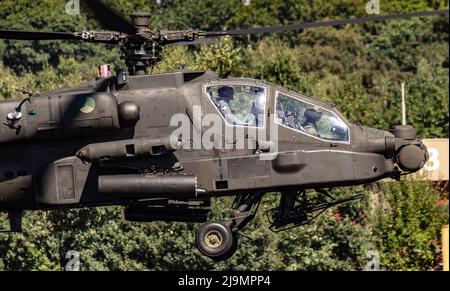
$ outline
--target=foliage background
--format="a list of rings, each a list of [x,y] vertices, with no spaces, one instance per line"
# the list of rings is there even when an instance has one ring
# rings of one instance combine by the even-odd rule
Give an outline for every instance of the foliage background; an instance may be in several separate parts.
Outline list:
[[[238,253],[228,262],[215,263],[201,256],[194,246],[194,237],[198,224],[130,223],[123,220],[122,210],[117,207],[63,211],[26,213],[23,234],[0,234],[0,270],[62,270],[67,262],[65,255],[70,250],[80,251],[82,270],[347,270],[364,269],[370,259],[367,255],[370,250],[379,251],[382,270],[431,270],[440,268],[439,232],[441,224],[448,223],[448,197],[440,193],[438,187],[427,182],[403,181],[399,183],[378,183],[373,185],[334,189],[333,194],[337,196],[364,191],[366,199],[328,211],[308,226],[273,235],[269,230],[264,211],[276,205],[275,195],[267,196],[257,217],[247,231],[253,240],[242,238]],[[449,138],[448,16],[441,16],[309,30],[297,33],[278,34],[236,39],[222,39],[220,43],[198,47],[171,46],[165,50],[165,59],[152,71],[157,72],[174,70],[184,65],[191,69],[213,69],[221,76],[243,76],[263,79],[335,103],[349,120],[388,130],[391,125],[400,123],[400,82],[406,82],[408,121],[417,128],[422,138]],[[206,30],[214,30],[366,16],[364,0],[315,1],[297,0],[252,0],[248,7],[239,0],[161,0],[160,4],[150,0],[111,0],[106,1],[125,15],[135,10],[151,10],[153,27],[179,29],[190,27]],[[117,67],[124,67],[118,49],[106,46],[73,42],[27,42],[2,40],[0,44],[0,99],[23,98],[15,89],[25,87],[37,92],[78,84],[94,78],[97,64],[110,63]],[[64,13],[66,0],[2,0],[0,4],[0,28],[66,31],[88,30],[100,27],[89,14],[71,15]],[[387,14],[448,8],[447,0],[422,0],[408,1],[381,1],[381,12]],[[223,219],[227,214],[231,199],[221,198],[214,201],[214,219]],[[6,228],[6,215],[0,214],[0,228]]]

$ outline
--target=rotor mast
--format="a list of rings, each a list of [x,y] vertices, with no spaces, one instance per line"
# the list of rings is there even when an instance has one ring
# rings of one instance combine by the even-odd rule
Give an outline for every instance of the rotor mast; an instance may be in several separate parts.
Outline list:
[[[143,75],[147,74],[147,67],[154,65],[158,61],[160,60],[160,49],[152,42],[145,41],[145,39],[134,38],[133,41],[129,42],[122,47],[122,50],[127,68],[130,75]],[[151,34],[149,29],[150,21],[150,13],[144,12],[135,12],[130,15],[132,21],[132,25],[134,26],[136,35],[142,36]]]

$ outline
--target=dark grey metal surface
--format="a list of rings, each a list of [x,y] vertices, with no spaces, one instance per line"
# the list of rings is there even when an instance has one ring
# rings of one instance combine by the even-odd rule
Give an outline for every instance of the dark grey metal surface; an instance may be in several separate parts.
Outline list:
[[[267,87],[268,96],[268,116],[274,113],[275,92],[282,92],[340,114],[333,106],[296,92],[291,92],[272,84],[252,79],[231,79],[219,80],[213,72],[194,72],[181,71],[156,75],[132,76],[124,87],[117,89],[114,78],[101,80],[75,88],[45,93],[33,97],[22,109],[23,117],[16,125],[20,130],[10,128],[5,125],[0,125],[0,209],[16,208],[33,209],[55,205],[72,205],[77,203],[97,205],[113,203],[126,204],[131,200],[125,195],[108,200],[98,192],[97,176],[119,175],[132,175],[137,178],[141,173],[176,174],[186,174],[197,179],[198,187],[206,190],[211,195],[235,195],[240,192],[257,190],[276,191],[286,187],[309,188],[318,188],[368,183],[388,177],[396,178],[399,174],[397,163],[402,170],[412,172],[421,168],[428,157],[425,149],[412,127],[397,127],[389,132],[348,123],[350,142],[340,143],[318,139],[286,127],[272,124],[275,120],[267,118],[268,126],[261,130],[269,139],[262,147],[265,152],[257,152],[257,142],[246,143],[255,146],[241,149],[186,150],[177,146],[171,135],[176,128],[169,123],[174,114],[186,114],[192,119],[194,106],[202,107],[202,116],[217,111],[203,91],[204,86],[222,84],[242,84]],[[149,182],[147,190],[153,196],[165,197],[182,185],[174,182],[174,186],[170,186],[168,182],[157,187]],[[2,101],[0,105],[0,113],[3,118],[17,106],[20,101]],[[137,179],[123,180],[123,187],[111,176],[111,181],[121,190],[133,186]],[[279,129],[277,136],[270,136],[269,128],[271,124]],[[191,120],[193,128],[201,133],[206,131],[209,127],[199,127]],[[271,160],[263,159],[264,154],[272,154]],[[276,142],[278,146],[277,152],[270,152]],[[93,99],[92,107],[85,101]]]
[[[194,175],[178,174],[169,175],[159,174],[130,174],[126,175],[106,175],[98,177],[98,192],[102,194],[108,194],[123,198],[123,199],[140,198],[142,199],[152,197],[165,197],[172,198],[176,197],[191,198],[195,198],[197,195],[197,180]]]

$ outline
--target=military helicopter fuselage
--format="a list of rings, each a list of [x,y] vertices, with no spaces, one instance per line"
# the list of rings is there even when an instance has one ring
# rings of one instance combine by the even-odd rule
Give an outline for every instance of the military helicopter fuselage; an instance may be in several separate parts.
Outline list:
[[[63,207],[118,204],[128,205],[154,198],[194,199],[220,195],[236,195],[242,192],[274,192],[286,188],[309,189],[370,183],[387,177],[397,178],[402,171],[418,171],[427,160],[427,151],[411,126],[397,126],[393,133],[349,123],[334,106],[259,80],[238,78],[220,79],[212,71],[198,72],[181,71],[165,74],[130,76],[121,85],[116,76],[100,78],[84,86],[32,96],[26,101],[4,101],[0,103],[0,116],[5,119],[0,128],[0,210],[49,209]],[[230,124],[220,113],[207,90],[216,87],[231,87],[239,90],[258,89],[264,91],[262,113],[263,126]],[[280,117],[280,98],[286,99],[285,106],[297,101],[299,106],[305,105],[330,116],[345,132],[345,137],[339,138],[308,133],[282,120],[291,118],[295,121],[295,116]],[[202,145],[196,148],[192,140],[197,136],[203,138],[206,130],[222,142],[209,149]],[[223,119],[223,125],[212,128],[200,120],[209,114],[215,114]],[[176,115],[183,116],[189,122],[186,137],[176,133],[180,123],[173,124]],[[21,104],[21,118],[13,124],[6,117]],[[230,138],[223,133],[227,131],[232,133]]]

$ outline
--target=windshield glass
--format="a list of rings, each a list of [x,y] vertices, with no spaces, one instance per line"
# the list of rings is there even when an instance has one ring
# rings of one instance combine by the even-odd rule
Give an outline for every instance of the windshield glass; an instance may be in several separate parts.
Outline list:
[[[222,117],[230,124],[257,127],[264,127],[266,100],[266,89],[262,87],[247,85],[215,85],[206,87],[206,93],[221,114]]]
[[[279,92],[278,91],[276,101],[276,121],[277,123],[296,130],[306,134],[327,140],[348,142],[349,138],[348,128],[342,119],[333,112],[307,102],[289,96]]]

